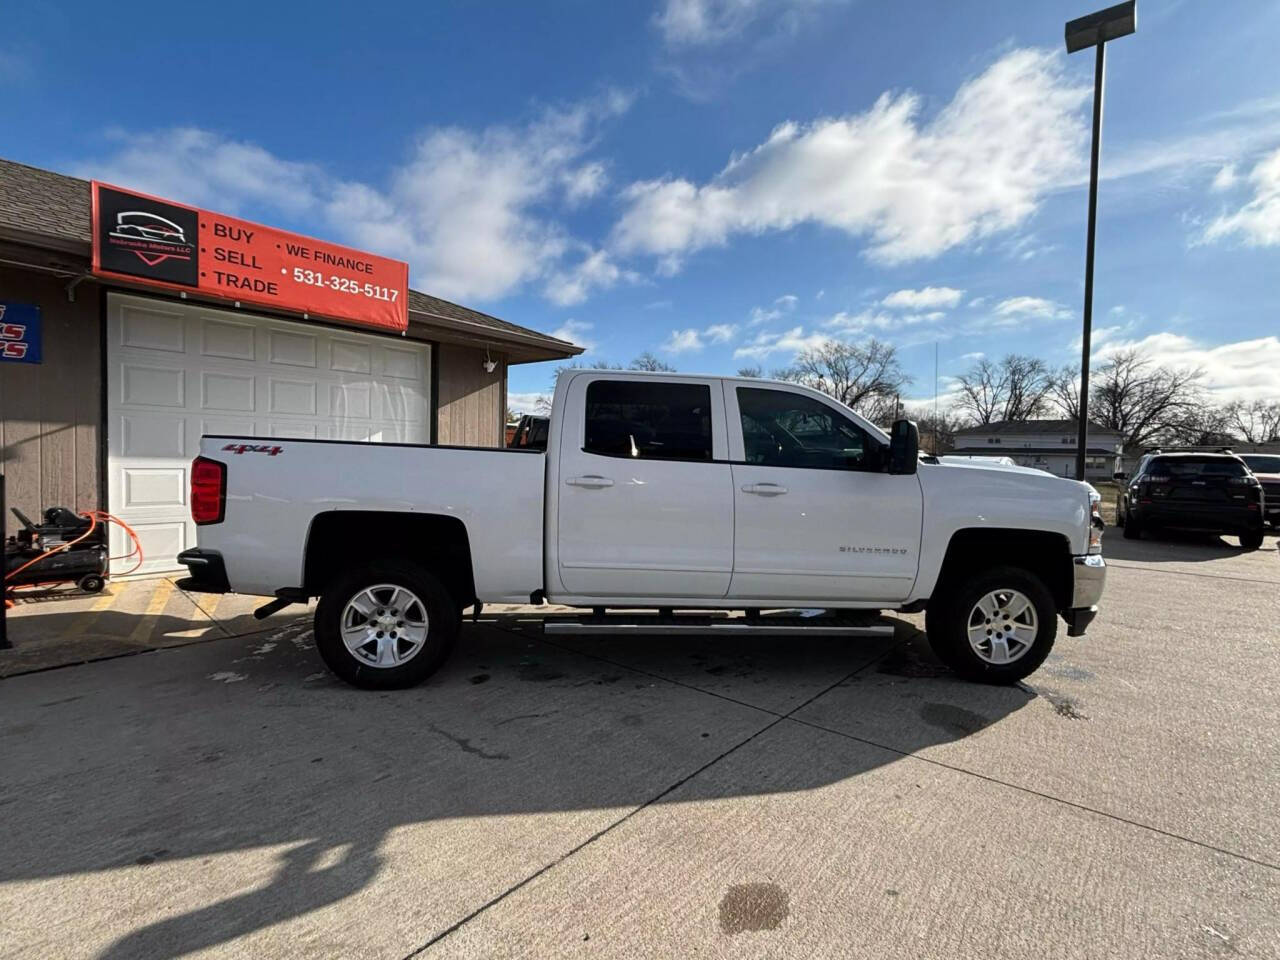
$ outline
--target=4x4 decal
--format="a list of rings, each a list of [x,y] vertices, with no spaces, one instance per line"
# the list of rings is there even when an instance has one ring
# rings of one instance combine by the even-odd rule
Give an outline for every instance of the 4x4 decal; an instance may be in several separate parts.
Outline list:
[[[272,457],[282,452],[283,448],[281,446],[265,444],[244,444],[230,443],[221,448],[225,452],[231,452],[238,455],[250,452],[266,453]]]

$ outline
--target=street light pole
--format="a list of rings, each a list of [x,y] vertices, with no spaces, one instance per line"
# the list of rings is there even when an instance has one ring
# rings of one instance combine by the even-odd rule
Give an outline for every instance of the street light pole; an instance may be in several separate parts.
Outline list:
[[[1105,69],[1105,41],[1096,44],[1096,57],[1093,108],[1092,137],[1083,310],[1081,377],[1079,397],[1076,473],[1076,480],[1085,480],[1089,414],[1088,410],[1095,247],[1098,180]]]
[[[1081,373],[1076,460],[1076,479],[1084,481],[1087,451],[1089,414],[1088,410],[1097,200],[1105,70],[1105,45],[1107,41],[1131,34],[1136,31],[1136,0],[1129,1],[1066,23],[1065,31],[1067,52],[1071,53],[1093,46],[1096,50],[1092,128],[1092,136],[1083,313]]]

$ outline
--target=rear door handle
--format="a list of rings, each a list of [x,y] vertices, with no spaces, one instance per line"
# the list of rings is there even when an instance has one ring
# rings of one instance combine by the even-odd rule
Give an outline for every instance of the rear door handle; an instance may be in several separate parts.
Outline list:
[[[778,496],[788,493],[787,487],[777,484],[765,482],[759,483],[750,483],[745,485],[741,488],[743,492],[763,496]]]
[[[605,488],[613,486],[614,482],[610,479],[599,475],[584,475],[586,476],[571,477],[566,480],[567,485],[588,488]]]

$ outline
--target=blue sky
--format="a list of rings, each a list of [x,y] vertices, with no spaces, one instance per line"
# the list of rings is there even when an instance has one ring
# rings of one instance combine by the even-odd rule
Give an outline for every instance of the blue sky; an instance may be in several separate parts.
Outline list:
[[[278,4],[68,4],[11,6],[0,43],[0,154],[21,162],[103,179],[409,260],[415,287],[590,346],[586,360],[623,362],[648,349],[685,371],[731,372],[750,364],[773,370],[821,339],[879,337],[899,345],[915,398],[932,397],[935,342],[943,387],[979,353],[1035,352],[1056,366],[1078,360],[1092,54],[1063,54],[1062,23],[1094,8],[1089,3],[1012,0],[888,4],[853,0],[660,0],[654,3]],[[1262,0],[1221,4],[1143,0],[1137,34],[1109,46],[1095,313],[1097,354],[1136,344],[1161,362],[1204,367],[1207,385],[1219,399],[1280,397],[1280,334],[1276,273],[1280,258],[1280,5]],[[511,370],[512,401],[524,406],[552,380],[549,364]]]

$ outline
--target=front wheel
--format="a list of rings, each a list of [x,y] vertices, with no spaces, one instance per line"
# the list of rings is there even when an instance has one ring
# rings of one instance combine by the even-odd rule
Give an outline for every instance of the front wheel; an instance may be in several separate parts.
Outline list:
[[[412,563],[387,561],[372,563],[341,575],[326,587],[314,615],[316,646],[327,667],[338,677],[358,687],[369,689],[393,689],[417,685],[437,670],[448,655],[458,634],[459,618],[457,605],[437,579]]]
[[[1008,684],[1022,679],[1038,668],[1048,656],[1056,639],[1057,619],[1053,597],[1038,575],[1015,567],[998,567],[974,575],[931,598],[926,614],[926,634],[931,646],[939,658],[962,677],[983,682]]]

